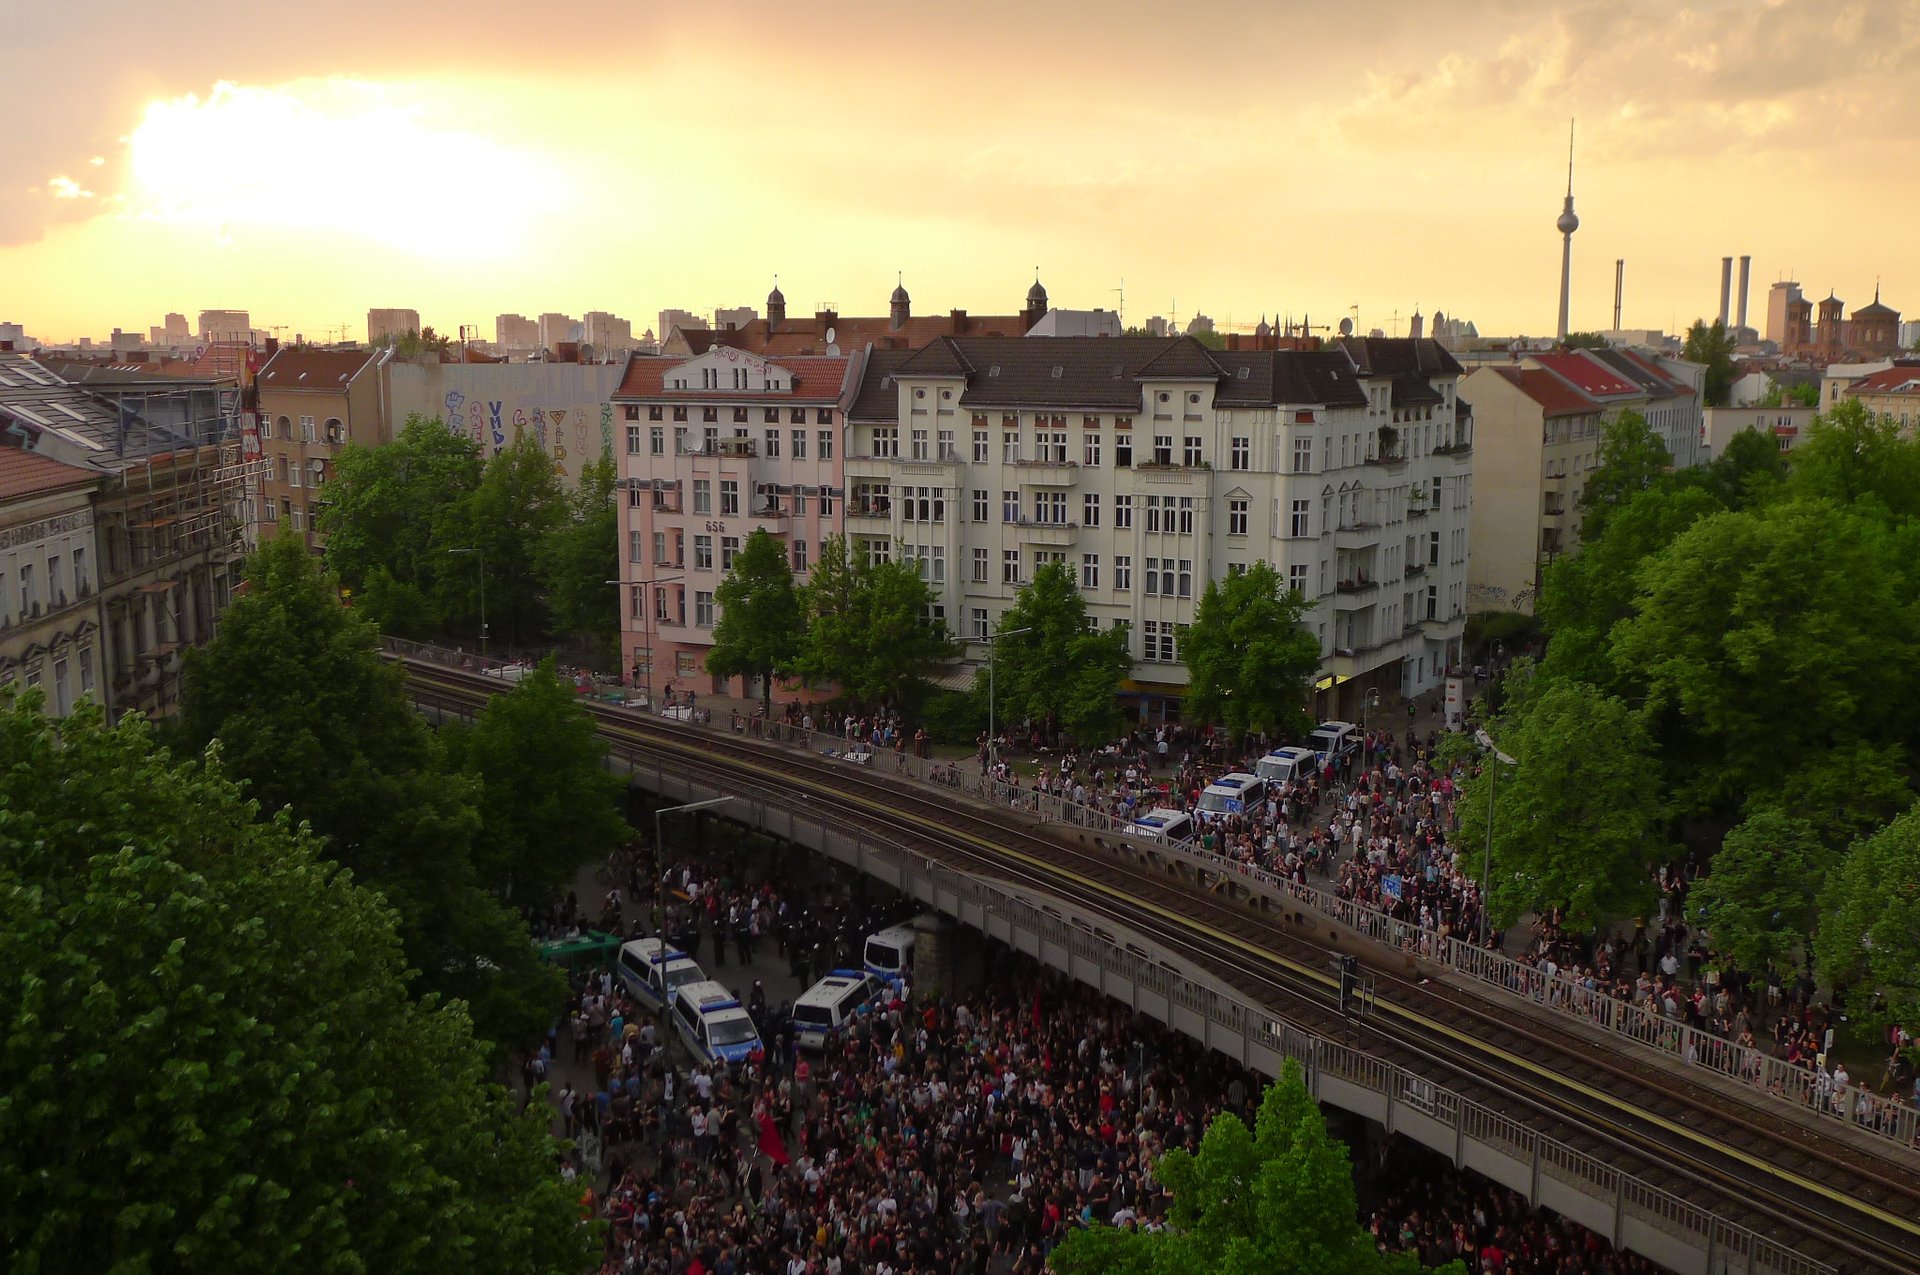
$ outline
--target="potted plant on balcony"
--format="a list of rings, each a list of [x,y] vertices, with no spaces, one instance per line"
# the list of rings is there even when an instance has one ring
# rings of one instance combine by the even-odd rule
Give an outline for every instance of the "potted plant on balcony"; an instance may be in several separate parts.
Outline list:
[[[1396,427],[1389,425],[1381,425],[1378,430],[1379,460],[1398,459],[1399,432]]]

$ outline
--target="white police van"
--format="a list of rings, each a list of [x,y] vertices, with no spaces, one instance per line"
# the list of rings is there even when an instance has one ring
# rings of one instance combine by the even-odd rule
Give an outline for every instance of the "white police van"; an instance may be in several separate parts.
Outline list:
[[[1234,772],[1221,777],[1206,787],[1198,803],[1198,815],[1201,823],[1205,824],[1229,815],[1257,817],[1264,811],[1266,802],[1266,783],[1256,775],[1244,772]]]
[[[697,1058],[704,1062],[723,1061],[730,1064],[744,1061],[763,1048],[752,1018],[731,991],[717,981],[701,980],[682,985],[675,993],[671,1017],[680,1036]]]
[[[917,939],[917,924],[919,920],[934,920],[930,913],[920,918],[884,928],[869,935],[863,948],[863,962],[866,970],[887,983],[898,986],[907,978],[911,971]]]
[[[802,1048],[821,1049],[853,1020],[870,1012],[885,999],[885,982],[868,970],[839,969],[831,972],[798,998],[790,1012],[795,1043]]]
[[[704,972],[685,952],[666,946],[660,938],[644,938],[622,944],[617,961],[618,976],[634,998],[653,1010],[661,1010],[671,1002],[674,992],[681,986],[706,979]]]
[[[1185,842],[1193,837],[1195,830],[1192,819],[1183,811],[1168,807],[1159,807],[1150,810],[1132,821],[1124,830],[1127,834],[1145,837],[1160,836],[1175,842]]]
[[[1289,745],[1274,749],[1256,763],[1255,772],[1271,785],[1306,781],[1318,768],[1318,756],[1312,748]]]
[[[1364,739],[1359,727],[1351,723],[1340,721],[1328,721],[1320,724],[1310,735],[1309,741],[1322,765],[1331,760],[1336,766],[1359,749]]]

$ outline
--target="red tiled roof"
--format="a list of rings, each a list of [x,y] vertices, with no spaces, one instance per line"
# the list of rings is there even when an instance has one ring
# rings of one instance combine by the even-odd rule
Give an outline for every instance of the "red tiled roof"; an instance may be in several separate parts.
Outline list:
[[[0,445],[0,501],[8,501],[29,496],[41,495],[96,484],[103,480],[103,475],[15,447]]]
[[[356,374],[377,356],[371,351],[329,351],[298,349],[281,349],[260,371],[257,381],[260,388],[274,390],[313,390],[342,391]]]
[[[722,401],[732,399],[762,400],[771,397],[825,401],[836,400],[845,382],[849,360],[847,356],[778,358],[769,360],[792,375],[791,391],[733,390],[667,389],[665,383],[668,372],[694,360],[690,358],[635,356],[628,361],[622,382],[612,395],[614,399],[684,397]]]
[[[1572,387],[1558,377],[1544,370],[1501,366],[1492,369],[1542,407],[1542,416],[1548,418],[1593,414],[1602,411],[1602,405]]]
[[[1590,359],[1579,353],[1543,353],[1533,357],[1539,364],[1588,395],[1598,397],[1613,397],[1644,394],[1643,388],[1598,360]]]
[[[1920,394],[1920,365],[1900,364],[1869,375],[1854,382],[1849,389],[1850,394]]]

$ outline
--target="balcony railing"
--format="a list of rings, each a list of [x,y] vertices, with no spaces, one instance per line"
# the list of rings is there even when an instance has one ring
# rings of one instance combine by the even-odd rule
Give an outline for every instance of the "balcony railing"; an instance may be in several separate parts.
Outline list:
[[[1462,456],[1472,453],[1472,440],[1454,442],[1440,445],[1433,448],[1431,453],[1437,455]]]

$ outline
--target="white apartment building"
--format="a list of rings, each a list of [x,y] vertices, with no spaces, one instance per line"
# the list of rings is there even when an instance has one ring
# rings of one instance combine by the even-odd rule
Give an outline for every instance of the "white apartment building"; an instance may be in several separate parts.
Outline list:
[[[845,532],[857,551],[876,557],[907,553],[935,589],[942,618],[982,661],[987,637],[1038,565],[1055,560],[1072,566],[1098,624],[1129,626],[1136,674],[1126,690],[1148,720],[1163,715],[1188,681],[1179,646],[1207,583],[1265,559],[1312,602],[1307,622],[1322,643],[1319,712],[1353,712],[1371,687],[1411,696],[1432,689],[1457,660],[1464,621],[1472,473],[1471,419],[1454,394],[1461,367],[1432,340],[1351,339],[1322,349],[1280,349],[1276,340],[1215,353],[1186,338],[961,338],[939,339],[917,351],[874,353],[848,415]]]

